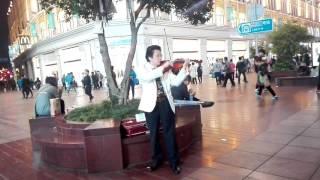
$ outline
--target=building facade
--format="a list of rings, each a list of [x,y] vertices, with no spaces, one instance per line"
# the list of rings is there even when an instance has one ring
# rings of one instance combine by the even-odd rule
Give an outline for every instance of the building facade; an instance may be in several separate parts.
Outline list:
[[[204,25],[193,26],[186,23],[173,14],[166,14],[159,12],[153,12],[151,16],[139,30],[137,50],[135,56],[134,65],[138,66],[145,61],[144,56],[146,47],[152,44],[160,45],[164,52],[164,59],[188,58],[193,59],[202,59],[205,73],[209,72],[209,65],[217,58],[227,57],[236,59],[240,56],[249,57],[249,47],[253,45],[256,36],[240,36],[237,31],[237,26],[243,22],[264,18],[272,18],[276,28],[284,23],[292,21],[305,26],[310,34],[320,37],[320,9],[318,1],[292,0],[216,0],[214,4],[214,10],[212,19]],[[41,9],[37,0],[12,0],[11,11],[8,16],[10,35],[10,56],[19,75],[26,75],[33,79],[38,77],[42,80],[53,73],[60,77],[69,72],[73,72],[78,82],[82,79],[81,73],[85,70],[105,72],[103,66],[97,35],[98,22],[87,22],[75,15],[68,22],[65,18],[64,12],[57,8],[53,8],[49,13]],[[110,56],[116,73],[121,77],[130,47],[130,32],[125,1],[120,1],[116,3],[117,12],[106,28],[106,36],[109,47]],[[258,39],[263,39],[266,35],[259,35]]]

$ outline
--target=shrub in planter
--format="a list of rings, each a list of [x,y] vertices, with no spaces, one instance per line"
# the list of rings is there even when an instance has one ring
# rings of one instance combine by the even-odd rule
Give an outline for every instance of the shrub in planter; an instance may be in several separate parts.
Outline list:
[[[274,66],[274,71],[279,72],[291,71],[295,70],[295,66],[294,63],[288,60],[283,59],[279,59]]]
[[[128,104],[124,105],[120,105],[113,103],[109,101],[105,101],[100,104],[91,105],[86,107],[78,108],[72,111],[67,115],[66,120],[71,121],[92,122],[93,122],[98,119],[107,119],[111,118],[117,120],[121,120],[130,117],[134,117],[134,115],[140,112],[138,110],[139,100],[133,100],[128,102]]]

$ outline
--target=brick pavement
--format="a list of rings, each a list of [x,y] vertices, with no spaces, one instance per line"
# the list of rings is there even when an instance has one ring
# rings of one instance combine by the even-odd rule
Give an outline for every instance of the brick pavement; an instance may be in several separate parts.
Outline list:
[[[138,167],[118,172],[110,173],[92,174],[88,175],[84,173],[61,170],[43,165],[36,165],[32,158],[30,138],[23,136],[28,134],[28,126],[27,117],[32,115],[33,100],[24,101],[15,94],[0,95],[0,139],[4,140],[0,146],[0,179],[106,179],[214,179],[232,180],[243,179],[265,179],[269,180],[276,179],[320,179],[320,125],[317,98],[314,88],[275,88],[281,97],[277,102],[272,101],[270,95],[265,95],[263,100],[257,101],[254,95],[254,83],[243,85],[233,88],[229,87],[225,89],[217,87],[212,79],[205,79],[204,84],[195,87],[199,98],[216,101],[214,108],[202,109],[203,139],[192,146],[188,153],[182,156],[184,162],[182,174],[174,177],[167,165],[154,172],[150,173],[143,167]],[[86,105],[86,97],[79,95],[70,95],[67,104]],[[104,97],[104,92],[95,92],[97,103]],[[12,139],[6,137],[10,133],[18,135]],[[254,81],[254,77],[250,77],[250,82]]]

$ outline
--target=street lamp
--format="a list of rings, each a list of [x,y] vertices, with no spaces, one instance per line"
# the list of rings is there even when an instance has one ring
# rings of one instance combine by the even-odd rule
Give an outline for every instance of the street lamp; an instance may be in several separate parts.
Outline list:
[[[320,93],[320,54],[318,57],[318,78],[317,89],[317,93]]]

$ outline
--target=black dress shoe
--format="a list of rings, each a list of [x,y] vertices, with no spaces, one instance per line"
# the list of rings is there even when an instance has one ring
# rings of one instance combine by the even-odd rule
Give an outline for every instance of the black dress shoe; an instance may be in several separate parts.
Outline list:
[[[205,102],[201,103],[202,107],[205,108],[213,106],[215,103],[211,101],[203,101]]]
[[[148,170],[151,171],[151,172],[156,170],[161,166],[162,162],[154,163],[156,162],[151,162],[147,167]]]
[[[173,173],[177,175],[181,173],[181,167],[179,166],[177,166],[172,169]]]

